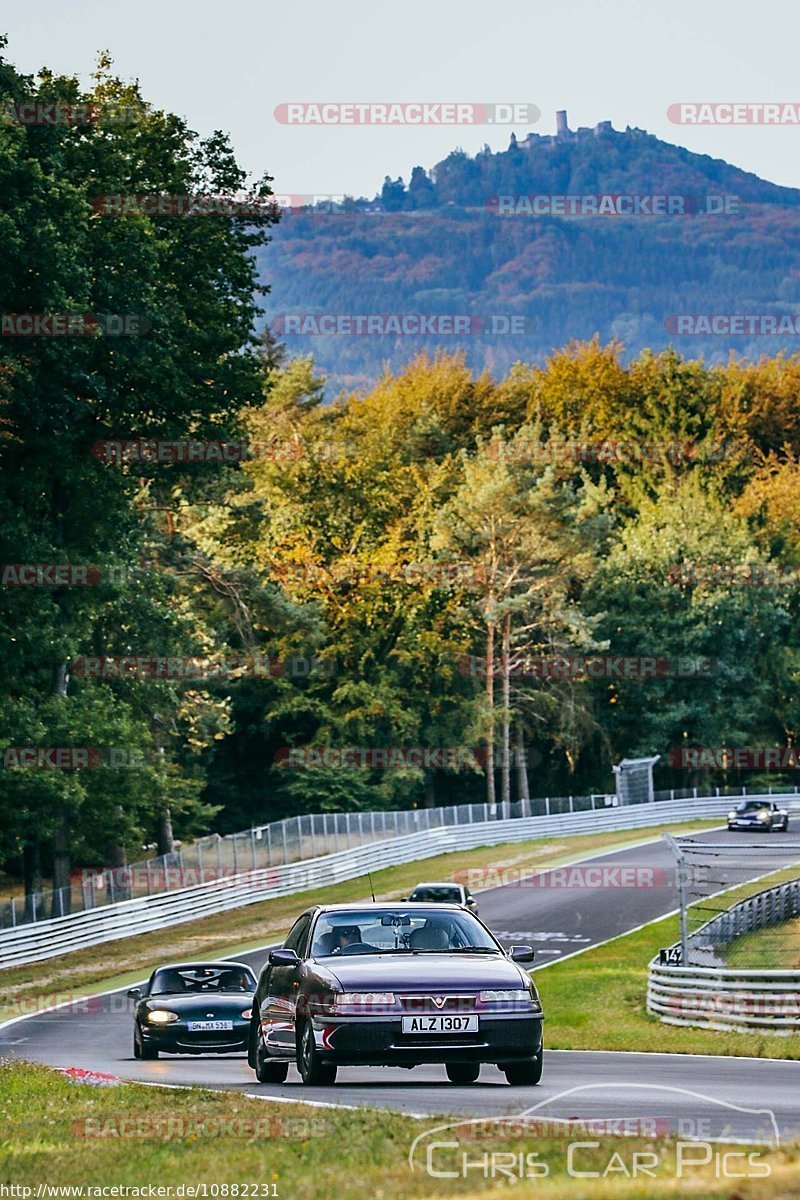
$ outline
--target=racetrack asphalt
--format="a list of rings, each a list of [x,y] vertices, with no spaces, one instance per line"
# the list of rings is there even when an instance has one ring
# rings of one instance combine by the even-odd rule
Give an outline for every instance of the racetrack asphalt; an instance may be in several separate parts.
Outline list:
[[[418,1115],[457,1114],[472,1117],[517,1116],[535,1106],[537,1118],[658,1120],[678,1135],[772,1141],[800,1132],[800,1064],[790,1061],[690,1055],[546,1050],[544,1079],[537,1088],[510,1087],[497,1067],[483,1066],[478,1084],[459,1086],[448,1083],[443,1066],[422,1066],[412,1069],[340,1068],[334,1087],[305,1088],[293,1066],[284,1085],[259,1085],[242,1056],[163,1056],[155,1063],[133,1060],[131,1004],[123,989],[0,1026],[0,1053],[58,1067],[77,1067],[149,1083],[233,1089],[263,1098],[353,1106],[369,1105]],[[530,943],[536,948],[538,969],[672,912],[677,906],[674,858],[665,841],[658,839],[590,857],[570,866],[537,873],[534,880],[519,879],[510,864],[505,875],[486,874],[485,883],[506,883],[483,891],[473,875],[470,885],[479,903],[481,917],[504,945]],[[771,837],[749,854],[747,872],[754,878],[786,862],[774,853]],[[239,956],[259,970],[268,948]],[[721,841],[724,830],[693,835],[695,840]],[[737,883],[745,876],[738,867],[730,880]]]

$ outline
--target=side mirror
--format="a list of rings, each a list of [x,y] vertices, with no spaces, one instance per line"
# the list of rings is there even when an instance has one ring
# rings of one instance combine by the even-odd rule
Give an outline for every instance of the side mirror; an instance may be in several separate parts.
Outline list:
[[[535,951],[530,945],[519,945],[510,947],[508,955],[511,960],[520,964],[531,963],[535,960]]]
[[[142,993],[140,987],[132,987],[127,990],[127,994],[128,998],[135,999],[141,999]]]
[[[296,952],[292,949],[278,949],[270,952],[268,959],[269,965],[274,966],[296,966],[300,961]]]

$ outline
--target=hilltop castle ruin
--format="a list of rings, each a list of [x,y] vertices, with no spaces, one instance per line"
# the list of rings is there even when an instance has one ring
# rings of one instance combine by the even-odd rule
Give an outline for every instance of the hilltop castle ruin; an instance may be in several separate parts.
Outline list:
[[[530,148],[534,146],[553,146],[567,142],[577,141],[589,137],[595,137],[614,132],[611,120],[601,121],[593,127],[580,127],[574,131],[569,128],[567,110],[557,110],[556,115],[556,135],[542,135],[530,132],[522,143],[518,143],[515,135],[512,133],[509,148],[517,146],[524,148]]]

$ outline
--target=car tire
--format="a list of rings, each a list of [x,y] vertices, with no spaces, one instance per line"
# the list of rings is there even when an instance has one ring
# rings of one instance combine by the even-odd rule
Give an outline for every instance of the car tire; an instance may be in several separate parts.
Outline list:
[[[450,1082],[454,1084],[470,1084],[475,1083],[479,1076],[480,1072],[480,1063],[475,1063],[454,1062],[445,1064],[447,1076]]]
[[[336,1065],[322,1061],[316,1048],[311,1021],[304,1021],[297,1033],[297,1065],[304,1085],[311,1086],[329,1086],[335,1082],[337,1071]]]
[[[514,1063],[506,1064],[503,1068],[508,1083],[513,1086],[531,1086],[538,1085],[542,1077],[543,1063],[543,1050],[540,1050],[539,1054],[533,1058]]]
[[[135,1059],[145,1060],[149,1061],[158,1059],[159,1055],[159,1051],[157,1047],[145,1044],[142,1038],[141,1032],[137,1024],[134,1031],[133,1046],[133,1055]]]
[[[259,1039],[256,1049],[256,1058],[255,1073],[258,1082],[264,1084],[285,1083],[288,1074],[289,1062],[273,1059],[268,1055],[262,1039]]]

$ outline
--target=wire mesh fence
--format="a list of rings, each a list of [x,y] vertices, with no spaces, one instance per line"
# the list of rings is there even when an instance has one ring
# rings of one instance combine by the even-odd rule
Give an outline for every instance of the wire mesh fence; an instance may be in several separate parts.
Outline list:
[[[686,966],[772,969],[781,970],[800,968],[800,841],[776,825],[771,829],[766,821],[752,832],[729,830],[726,838],[717,834],[712,841],[689,837],[668,838],[676,851],[681,922],[681,944],[678,962]]]
[[[6,928],[210,882],[233,878],[243,872],[319,857],[380,840],[412,834],[429,829],[499,820],[556,815],[614,807],[620,802],[616,794],[596,793],[587,795],[548,796],[504,804],[480,804],[384,811],[330,812],[295,816],[224,836],[214,834],[178,848],[172,853],[116,867],[88,867],[71,871],[69,887],[43,890],[0,903],[0,929]],[[649,802],[644,792],[629,802],[644,803],[698,797],[697,788],[656,791]],[[720,796],[742,796],[746,789],[717,788],[711,793]],[[797,794],[797,788],[786,788],[786,794]]]

